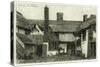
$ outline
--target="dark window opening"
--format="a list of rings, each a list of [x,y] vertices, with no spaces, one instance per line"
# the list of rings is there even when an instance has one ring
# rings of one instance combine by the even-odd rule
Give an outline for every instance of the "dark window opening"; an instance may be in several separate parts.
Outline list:
[[[49,50],[57,50],[58,46],[59,45],[55,42],[53,42],[49,44]]]
[[[25,32],[26,36],[27,35],[31,33],[28,31]]]

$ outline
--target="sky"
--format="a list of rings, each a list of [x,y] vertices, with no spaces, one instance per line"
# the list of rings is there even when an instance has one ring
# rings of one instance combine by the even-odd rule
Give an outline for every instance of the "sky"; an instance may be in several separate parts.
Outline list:
[[[49,9],[49,20],[56,20],[57,16],[56,13],[58,12],[62,12],[63,14],[63,19],[66,20],[73,20],[82,21],[83,19],[83,15],[86,14],[88,15],[88,17],[92,14],[96,14],[96,7],[94,6],[88,6],[78,5],[74,5],[60,4],[52,4],[40,3],[26,2],[17,2],[16,6],[16,10],[23,14],[24,17],[28,19],[35,19],[44,20],[44,8],[46,5]]]

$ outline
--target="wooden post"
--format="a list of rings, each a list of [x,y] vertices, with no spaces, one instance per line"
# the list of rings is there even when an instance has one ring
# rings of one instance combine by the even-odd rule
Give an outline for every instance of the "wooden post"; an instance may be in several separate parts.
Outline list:
[[[48,43],[44,42],[46,43],[43,43],[42,50],[42,55],[43,57],[47,56],[48,48]]]
[[[77,40],[75,38],[75,55],[77,55]]]

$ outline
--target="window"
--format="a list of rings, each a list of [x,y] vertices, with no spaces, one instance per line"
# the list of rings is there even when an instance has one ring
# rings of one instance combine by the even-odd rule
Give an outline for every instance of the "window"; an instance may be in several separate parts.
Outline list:
[[[31,33],[29,31],[25,31],[26,36],[27,35]]]
[[[55,42],[53,42],[49,44],[49,50],[56,50],[58,48],[58,44]]]

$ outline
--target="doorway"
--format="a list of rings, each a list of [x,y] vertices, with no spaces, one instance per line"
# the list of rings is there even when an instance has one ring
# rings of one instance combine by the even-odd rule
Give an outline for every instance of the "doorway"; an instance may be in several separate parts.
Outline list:
[[[75,55],[75,44],[73,42],[69,42],[71,43],[68,43],[67,48],[67,53],[70,55]]]
[[[94,58],[95,56],[96,58],[96,43],[91,43],[90,45],[91,51],[89,52],[91,52],[90,56]]]
[[[37,53],[36,53],[39,57],[42,56],[42,45],[38,45],[37,48]]]

